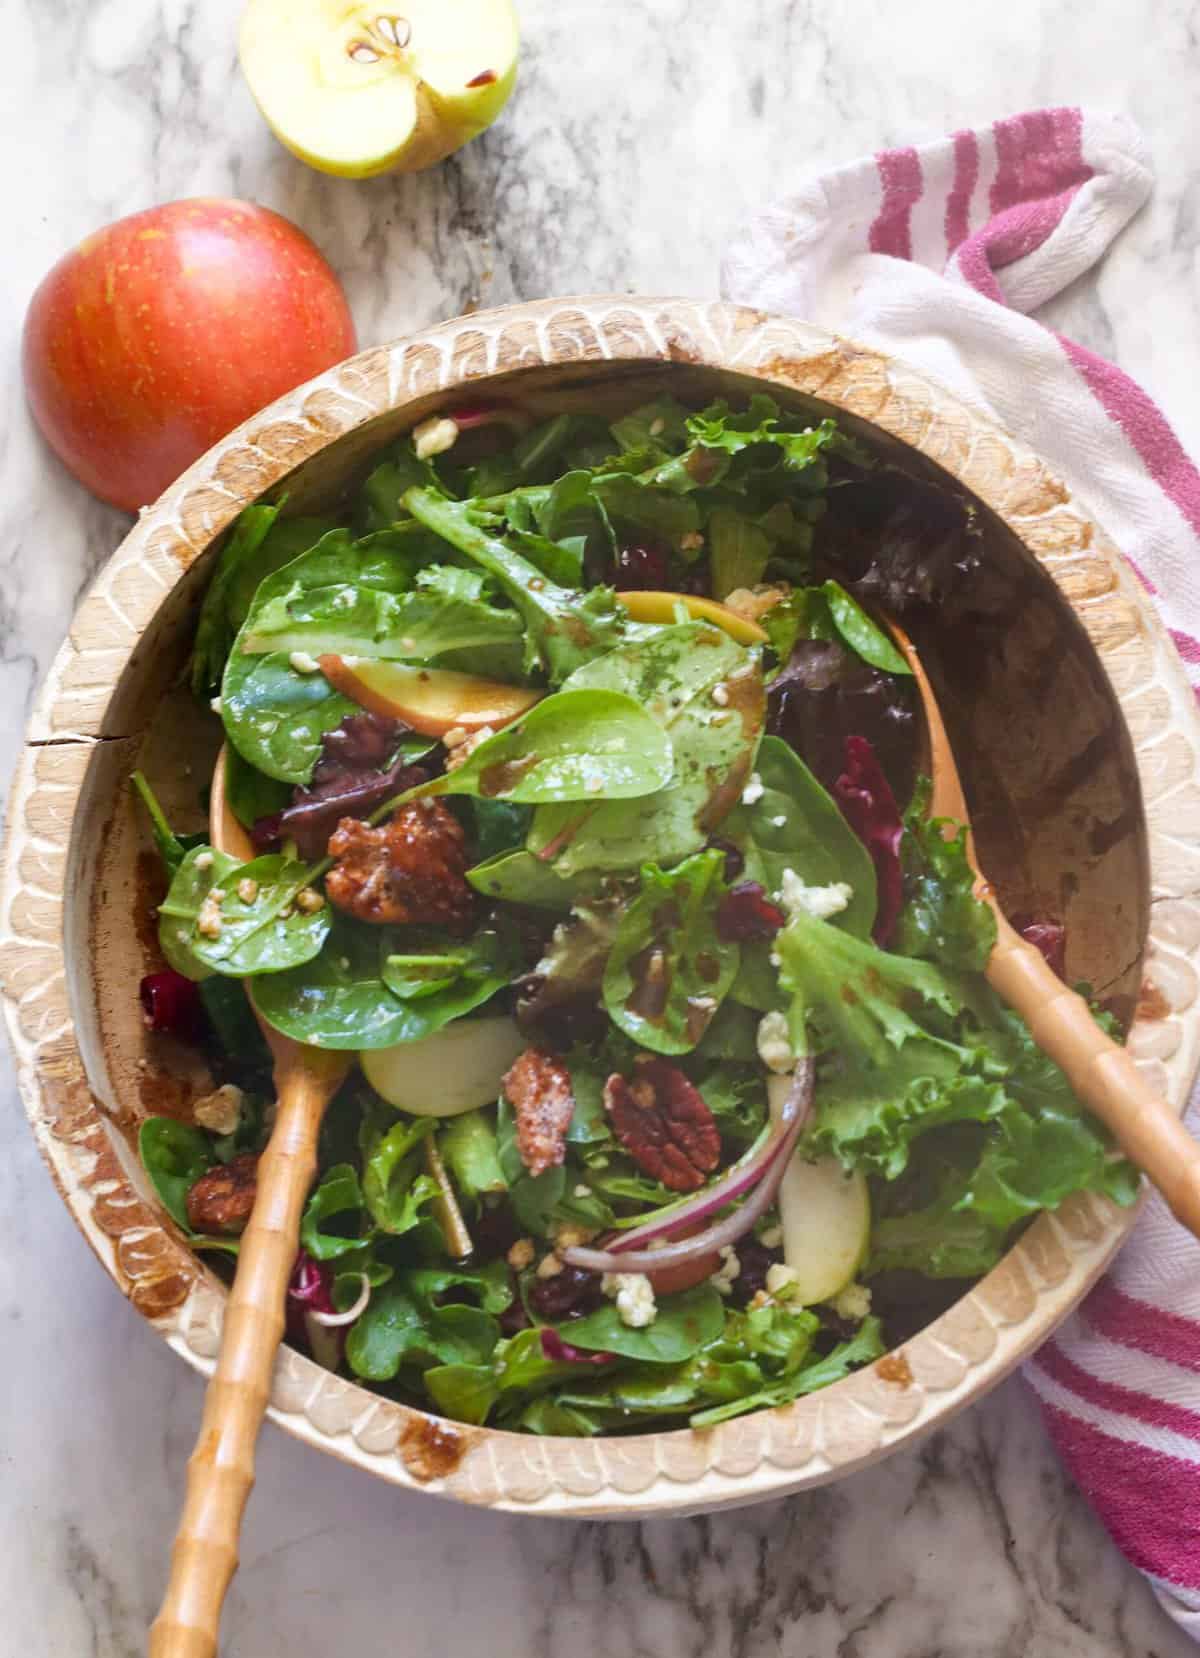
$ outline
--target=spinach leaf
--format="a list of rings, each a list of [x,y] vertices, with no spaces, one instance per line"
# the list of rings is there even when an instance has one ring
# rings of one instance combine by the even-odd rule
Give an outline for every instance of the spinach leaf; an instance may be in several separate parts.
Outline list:
[[[681,1054],[696,1047],[737,975],[740,953],[738,945],[720,940],[716,930],[716,909],[727,888],[723,877],[724,853],[716,849],[690,857],[666,874],[654,864],[643,866],[640,891],[621,915],[603,977],[603,1002],[614,1023],[643,1048],[663,1054]]]
[[[200,997],[218,1043],[224,1055],[241,1065],[270,1073],[274,1062],[251,1005],[246,988],[240,979],[213,975],[200,982]]]
[[[328,945],[317,957],[292,971],[273,975],[256,986],[256,1006],[270,1025],[295,1039],[335,1050],[366,1050],[420,1040],[481,1005],[511,980],[517,966],[515,935],[510,925],[483,928],[470,943],[470,956],[449,982],[436,989],[425,983],[426,994],[400,996],[388,984],[405,984],[403,965],[387,968],[390,956],[400,961],[413,935],[409,929],[372,927],[335,915]]]
[[[670,779],[673,761],[671,744],[662,727],[631,697],[608,689],[565,689],[536,703],[529,712],[477,746],[463,764],[412,791],[410,798],[437,795],[479,795],[525,803],[587,800],[598,795],[608,799],[625,800],[654,792]]]
[[[786,662],[798,640],[839,640],[860,659],[884,672],[911,678],[911,672],[905,659],[883,629],[871,619],[855,598],[832,578],[818,587],[798,588],[766,613],[763,624],[778,656]]]
[[[530,807],[503,800],[475,796],[466,798],[463,810],[469,836],[477,857],[482,863],[523,847],[532,814]]]
[[[140,1126],[138,1142],[139,1157],[164,1207],[179,1227],[190,1236],[192,1232],[186,1209],[186,1196],[192,1185],[217,1162],[210,1139],[199,1129],[167,1117],[148,1117]]]
[[[310,885],[310,867],[280,854],[268,854],[244,864],[221,852],[203,846],[189,851],[177,870],[167,896],[159,909],[159,940],[167,961],[176,971],[196,980],[213,971],[238,978],[279,973],[316,957],[330,931],[331,909],[325,900],[313,911],[296,907],[296,896]]]
[[[486,897],[537,909],[566,910],[581,896],[594,890],[600,878],[592,873],[566,880],[553,866],[525,849],[498,852],[465,872],[469,884]]]
[[[183,861],[188,851],[205,845],[207,837],[203,832],[181,835],[174,834],[162,809],[143,773],[135,770],[131,775],[130,780],[149,816],[152,836],[169,878],[173,878]]]
[[[303,1214],[299,1241],[309,1255],[320,1261],[335,1260],[361,1249],[367,1240],[362,1229],[362,1220],[365,1203],[357,1172],[352,1165],[343,1163],[328,1169],[309,1195]],[[348,1215],[360,1217],[356,1234],[346,1235],[324,1229],[323,1222]]]
[[[739,798],[750,773],[766,713],[759,657],[707,623],[685,622],[662,627],[649,637],[630,641],[572,675],[560,696],[591,687],[636,698],[646,718],[658,721],[674,754],[674,772],[668,784],[645,796],[635,808],[607,800],[591,809],[562,805],[544,805],[535,814],[527,845],[559,874],[568,878],[588,870],[638,869],[650,848],[664,867],[698,850]]]
[[[439,1142],[440,1152],[461,1197],[476,1206],[483,1195],[504,1192],[507,1188],[507,1182],[499,1161],[496,1132],[489,1114],[481,1109],[458,1114],[444,1123]]]
[[[654,1322],[640,1329],[625,1325],[615,1305],[611,1303],[562,1327],[562,1338],[579,1349],[607,1351],[629,1358],[662,1364],[677,1363],[688,1359],[722,1333],[725,1317],[723,1300],[712,1286],[706,1283],[660,1300]]]
[[[505,643],[521,636],[521,621],[515,610],[497,608],[486,600],[478,574],[426,563],[440,552],[438,540],[417,526],[397,527],[355,542],[346,530],[334,530],[316,546],[263,582],[234,648],[245,654],[303,651],[311,655],[357,653],[373,658],[424,662],[445,652]]]
[[[231,746],[258,772],[292,785],[308,784],[321,753],[324,734],[339,725],[347,716],[362,712],[360,706],[335,690],[321,672],[300,674],[291,664],[289,653],[279,652],[266,655],[248,655],[235,649],[229,657],[222,685],[221,711],[225,732]]]
[[[755,765],[763,793],[750,805],[738,804],[725,821],[721,834],[743,852],[746,879],[759,882],[770,896],[780,893],[785,871],[790,868],[810,887],[846,882],[853,892],[846,909],[833,918],[837,924],[861,937],[869,937],[876,913],[876,875],[871,856],[824,788],[792,748],[779,737],[764,736]]]
[[[252,603],[254,592],[262,579],[315,544],[333,527],[329,521],[317,518],[280,519],[278,505],[262,504],[245,508],[229,532],[202,604],[189,669],[192,691],[198,696],[210,696],[217,688],[234,639]]]
[[[537,566],[474,522],[469,504],[450,501],[433,490],[414,488],[406,492],[404,502],[413,516],[492,575],[521,614],[527,630],[527,667],[540,663],[553,683],[559,683],[581,664],[611,648],[620,639],[626,618],[609,589],[594,588],[585,593],[563,588],[542,575]]]
[[[827,580],[821,587],[835,627],[845,643],[870,665],[889,673],[911,676],[911,671],[906,660],[884,631],[872,620],[853,597],[834,580]]]
[[[293,792],[292,786],[260,771],[242,756],[239,750],[231,744],[226,745],[225,756],[226,773],[225,778],[226,797],[235,816],[245,828],[251,829],[260,818],[272,816],[284,810],[291,803]]]

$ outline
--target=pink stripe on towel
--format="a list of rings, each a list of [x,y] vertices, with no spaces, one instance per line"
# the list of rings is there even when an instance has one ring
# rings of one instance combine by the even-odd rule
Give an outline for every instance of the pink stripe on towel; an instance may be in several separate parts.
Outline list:
[[[1115,1343],[1200,1373],[1200,1322],[1160,1308],[1125,1293],[1110,1280],[1105,1280],[1093,1291],[1082,1307],[1083,1317],[1096,1333]],[[1199,645],[1194,660],[1200,660]]]
[[[882,199],[878,213],[869,231],[868,246],[872,252],[887,254],[906,260],[912,257],[911,234],[911,216],[913,207],[920,198],[923,186],[921,164],[915,148],[905,148],[880,152],[876,157],[882,188]]]

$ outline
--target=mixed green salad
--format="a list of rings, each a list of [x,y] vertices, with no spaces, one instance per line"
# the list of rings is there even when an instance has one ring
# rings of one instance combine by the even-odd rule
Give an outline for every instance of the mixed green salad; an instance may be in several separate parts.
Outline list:
[[[327,1114],[288,1299],[290,1338],[327,1366],[451,1418],[538,1433],[588,1435],[719,1420],[806,1394],[879,1357],[919,1307],[991,1268],[1028,1218],[1084,1187],[1130,1201],[1135,1175],[983,976],[995,922],[973,895],[962,827],[927,817],[914,688],[904,659],[872,612],[931,615],[979,577],[979,539],[969,504],[875,461],[828,421],[812,426],[758,395],[743,409],[656,401],[612,422],[574,414],[536,420],[514,405],[474,404],[428,421],[382,456],[330,519],[288,515],[286,500],[248,507],[226,541],[202,607],[189,676],[224,728],[228,800],[256,850],[243,861],[170,828],[144,778],[135,777],[165,867],[158,933],[165,964],[140,987],[150,1027],[204,1047],[215,1081],[184,1121],[159,1116],[143,1124],[140,1154],[166,1208],[197,1246],[235,1254],[272,1118],[270,1056],[253,1013],[293,1039],[358,1056]],[[1062,928],[1041,916],[1029,934],[1061,963]]]

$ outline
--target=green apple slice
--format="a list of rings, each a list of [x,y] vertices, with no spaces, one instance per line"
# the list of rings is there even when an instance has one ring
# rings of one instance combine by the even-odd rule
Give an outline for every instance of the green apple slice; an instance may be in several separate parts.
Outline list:
[[[457,1020],[422,1040],[364,1052],[358,1056],[366,1079],[381,1097],[396,1108],[416,1115],[449,1117],[495,1102],[500,1094],[505,1075],[527,1044],[513,1021],[505,1015]]]
[[[379,6],[355,0],[249,0],[240,28],[238,57],[251,91],[271,130],[289,150],[317,169],[344,177],[365,177],[396,169],[415,171],[435,164],[487,128],[501,112],[515,81],[519,34],[512,0],[384,0]]]
[[[852,1281],[867,1255],[870,1232],[870,1201],[866,1179],[858,1169],[847,1173],[836,1159],[828,1157],[809,1162],[797,1153],[785,1171],[778,1198],[785,1264],[796,1274],[793,1293],[798,1303],[807,1306],[832,1299]],[[767,1085],[773,1115],[780,1109],[790,1086],[790,1076],[771,1076]]]

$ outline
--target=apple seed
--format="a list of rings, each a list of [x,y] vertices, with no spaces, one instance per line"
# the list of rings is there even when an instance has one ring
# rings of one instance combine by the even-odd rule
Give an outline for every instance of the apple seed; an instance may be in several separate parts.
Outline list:
[[[353,61],[364,64],[379,62],[380,55],[367,41],[357,40],[349,45],[347,49],[348,55]]]

